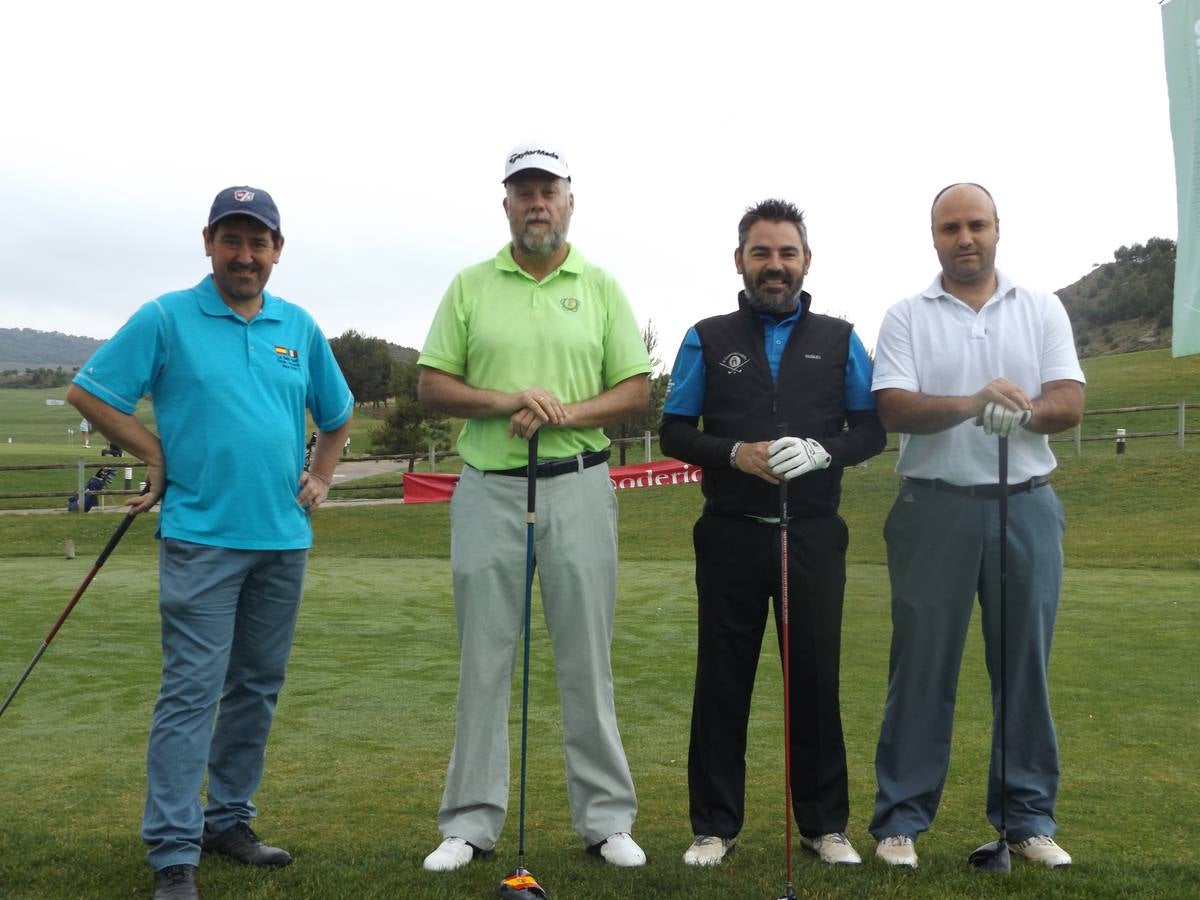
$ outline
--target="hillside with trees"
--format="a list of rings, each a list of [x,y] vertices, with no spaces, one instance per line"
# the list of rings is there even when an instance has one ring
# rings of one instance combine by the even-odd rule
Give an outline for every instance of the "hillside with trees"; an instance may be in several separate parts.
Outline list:
[[[0,328],[0,368],[48,367],[55,368],[60,366],[69,369],[81,366],[103,342],[93,338],[54,332],[47,332],[26,328]]]
[[[1092,271],[1069,286],[1056,291],[1071,318],[1079,354],[1084,357],[1169,347],[1171,342],[1175,255],[1175,242],[1165,238],[1150,238],[1145,245],[1122,246],[1116,250],[1112,261],[1096,265]]]

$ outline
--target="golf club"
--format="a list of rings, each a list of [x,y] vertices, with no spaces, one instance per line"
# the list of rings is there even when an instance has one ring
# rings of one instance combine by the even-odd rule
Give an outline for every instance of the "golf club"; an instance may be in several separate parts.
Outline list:
[[[1000,682],[1000,835],[998,840],[983,845],[970,854],[969,863],[976,868],[985,871],[1009,872],[1011,868],[1010,852],[1007,841],[1006,822],[1007,791],[1006,774],[1006,717],[1007,601],[1007,512],[1008,438],[1002,435],[999,439],[999,473],[999,592],[1000,648],[999,674]]]
[[[780,607],[783,677],[784,734],[785,756],[786,889],[780,900],[796,900],[793,884],[791,768],[790,719],[790,659],[788,563],[788,481],[781,478],[779,485],[780,581],[779,603]]]
[[[0,707],[0,716],[5,712],[30,673],[41,657],[89,585],[130,526],[135,518],[134,513],[127,513],[122,520],[69,602],[47,634],[33,658]]]
[[[510,900],[544,900],[548,894],[525,867],[525,813],[529,678],[532,584],[535,565],[535,545],[537,461],[538,434],[536,430],[529,440],[527,469],[526,566],[524,609],[524,638],[522,690],[521,739],[519,798],[518,865],[501,880],[499,889],[501,897]]]

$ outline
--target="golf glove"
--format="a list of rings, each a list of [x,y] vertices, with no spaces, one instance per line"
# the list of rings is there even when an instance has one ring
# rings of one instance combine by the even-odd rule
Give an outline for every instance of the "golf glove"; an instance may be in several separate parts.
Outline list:
[[[831,456],[817,440],[792,437],[783,437],[771,443],[767,448],[770,455],[768,463],[773,474],[785,480],[790,480],[807,473],[827,468],[831,461]]]
[[[980,422],[986,434],[1007,437],[1017,428],[1025,426],[1031,419],[1032,411],[1027,409],[1017,410],[1012,410],[999,403],[992,401],[985,406]]]

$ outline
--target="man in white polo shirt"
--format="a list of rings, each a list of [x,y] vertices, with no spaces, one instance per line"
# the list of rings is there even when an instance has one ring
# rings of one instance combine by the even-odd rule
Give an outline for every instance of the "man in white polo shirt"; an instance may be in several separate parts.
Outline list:
[[[994,706],[999,709],[998,436],[1008,436],[1007,702],[1013,727],[1007,730],[1007,835],[1012,852],[1051,867],[1068,866],[1072,858],[1054,841],[1059,762],[1046,678],[1062,576],[1063,509],[1047,479],[1057,464],[1047,436],[1078,424],[1083,412],[1083,379],[1066,310],[1055,295],[1019,287],[994,268],[1000,226],[992,196],[978,184],[953,184],[936,195],[931,212],[933,242],[943,270],[928,288],[890,308],[879,333],[872,386],[880,418],[888,432],[900,432],[900,491],[886,524],[893,624],[888,693],[876,758],[878,790],[870,831],[877,840],[877,857],[892,865],[916,867],[915,839],[933,823],[948,769],[956,684],[974,599],[978,592]],[[987,798],[987,818],[1000,828],[999,726],[995,722]]]

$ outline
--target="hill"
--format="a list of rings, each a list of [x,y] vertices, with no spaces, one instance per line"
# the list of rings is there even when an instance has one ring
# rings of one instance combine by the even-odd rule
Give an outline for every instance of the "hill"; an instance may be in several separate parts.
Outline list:
[[[1096,265],[1090,273],[1057,292],[1071,319],[1079,354],[1084,357],[1168,347],[1171,343],[1175,254],[1175,241],[1163,238],[1150,238],[1145,245],[1122,246],[1115,251],[1113,261]]]
[[[387,344],[391,358],[396,361],[408,363],[415,362],[420,353],[417,349],[395,344],[388,340]]]
[[[35,367],[63,367],[69,369],[81,366],[103,341],[88,337],[66,334],[59,332],[47,332],[26,328],[0,328],[0,369]]]
[[[61,367],[69,371],[82,365],[104,341],[89,337],[24,328],[0,328],[0,371],[42,367],[53,369]],[[392,359],[404,362],[415,361],[419,350],[387,341],[389,353]]]

